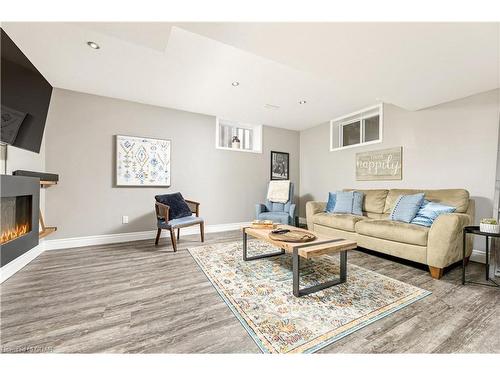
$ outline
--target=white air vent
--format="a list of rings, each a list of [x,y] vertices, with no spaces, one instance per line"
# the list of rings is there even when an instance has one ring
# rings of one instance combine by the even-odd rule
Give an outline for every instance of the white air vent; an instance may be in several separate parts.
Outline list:
[[[270,104],[266,104],[263,106],[267,109],[273,110],[277,110],[281,107],[279,106]]]

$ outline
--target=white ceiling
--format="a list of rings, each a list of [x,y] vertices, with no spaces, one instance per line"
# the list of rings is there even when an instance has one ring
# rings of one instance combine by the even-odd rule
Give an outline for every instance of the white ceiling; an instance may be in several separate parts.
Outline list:
[[[392,103],[410,110],[416,110],[499,87],[499,23],[2,23],[5,30],[53,86],[72,90],[219,116],[227,119],[294,129],[303,129],[381,101]],[[97,42],[102,48],[94,51],[85,44],[90,40]],[[265,104],[277,105],[279,109],[266,109]],[[231,84],[234,80],[241,83],[236,89]],[[298,105],[299,100],[306,100],[308,104]]]

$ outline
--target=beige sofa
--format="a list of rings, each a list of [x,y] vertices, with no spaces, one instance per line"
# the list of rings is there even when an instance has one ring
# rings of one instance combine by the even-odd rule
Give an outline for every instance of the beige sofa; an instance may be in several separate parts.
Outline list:
[[[468,191],[461,189],[423,190],[402,189],[380,190],[358,190],[365,194],[363,205],[363,216],[344,214],[333,214],[324,212],[327,203],[312,201],[306,203],[306,212],[308,228],[319,233],[341,237],[357,241],[359,247],[368,249],[428,265],[433,278],[441,278],[444,268],[462,259],[462,230],[464,226],[473,225],[475,206],[474,201],[470,199]],[[400,195],[420,193],[425,192],[425,199],[438,202],[456,207],[455,213],[440,215],[430,228],[422,226],[392,221],[388,217],[397,199]],[[466,245],[466,255],[468,260],[472,251],[472,238],[468,238]]]

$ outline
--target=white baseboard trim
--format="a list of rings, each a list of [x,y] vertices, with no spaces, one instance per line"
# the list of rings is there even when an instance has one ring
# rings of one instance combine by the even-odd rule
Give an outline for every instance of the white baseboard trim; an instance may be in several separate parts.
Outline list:
[[[481,250],[473,249],[472,252],[470,259],[470,261],[472,261],[480,263],[486,263],[485,258],[486,260],[486,256],[485,251]]]
[[[42,242],[32,249],[0,268],[0,284],[2,283],[14,274],[20,270],[37,257],[44,252],[44,243]]]
[[[115,243],[143,240],[149,240],[154,241],[156,234],[156,230],[148,231],[125,233],[102,235],[80,237],[48,240],[43,240],[35,247],[6,265],[0,268],[0,284],[20,270],[46,250],[54,250]],[[239,230],[243,226],[250,225],[250,222],[240,222],[238,223],[232,223],[208,225],[205,226],[205,233],[212,233],[235,230]],[[199,226],[181,228],[181,235],[190,235],[199,234]],[[161,237],[169,237],[168,231],[163,231]]]
[[[48,240],[44,241],[45,246],[45,250],[54,250],[98,245],[134,241],[151,239],[153,241],[156,235],[156,230],[151,231],[147,231],[101,235],[60,239]],[[251,224],[248,222],[240,222],[238,223],[234,223],[207,225],[205,227],[205,233],[213,233],[234,230],[238,230],[243,226]],[[195,226],[191,227],[181,228],[181,235],[188,235],[199,234],[199,226]],[[168,231],[163,230],[161,237],[169,237]]]

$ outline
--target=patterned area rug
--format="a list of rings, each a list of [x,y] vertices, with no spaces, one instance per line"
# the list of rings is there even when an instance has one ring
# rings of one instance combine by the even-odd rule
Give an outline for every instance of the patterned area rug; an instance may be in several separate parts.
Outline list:
[[[292,271],[291,256],[287,255],[244,262],[242,258],[242,242],[235,242],[191,248],[189,251],[227,304],[263,352],[268,353],[312,353],[371,323],[427,296],[430,292],[348,263],[348,273],[347,282],[300,298],[294,297],[292,293]],[[301,260],[301,288],[339,277],[339,256],[322,256],[308,260]],[[262,242],[250,240],[248,244],[249,255],[277,251],[272,246]]]

